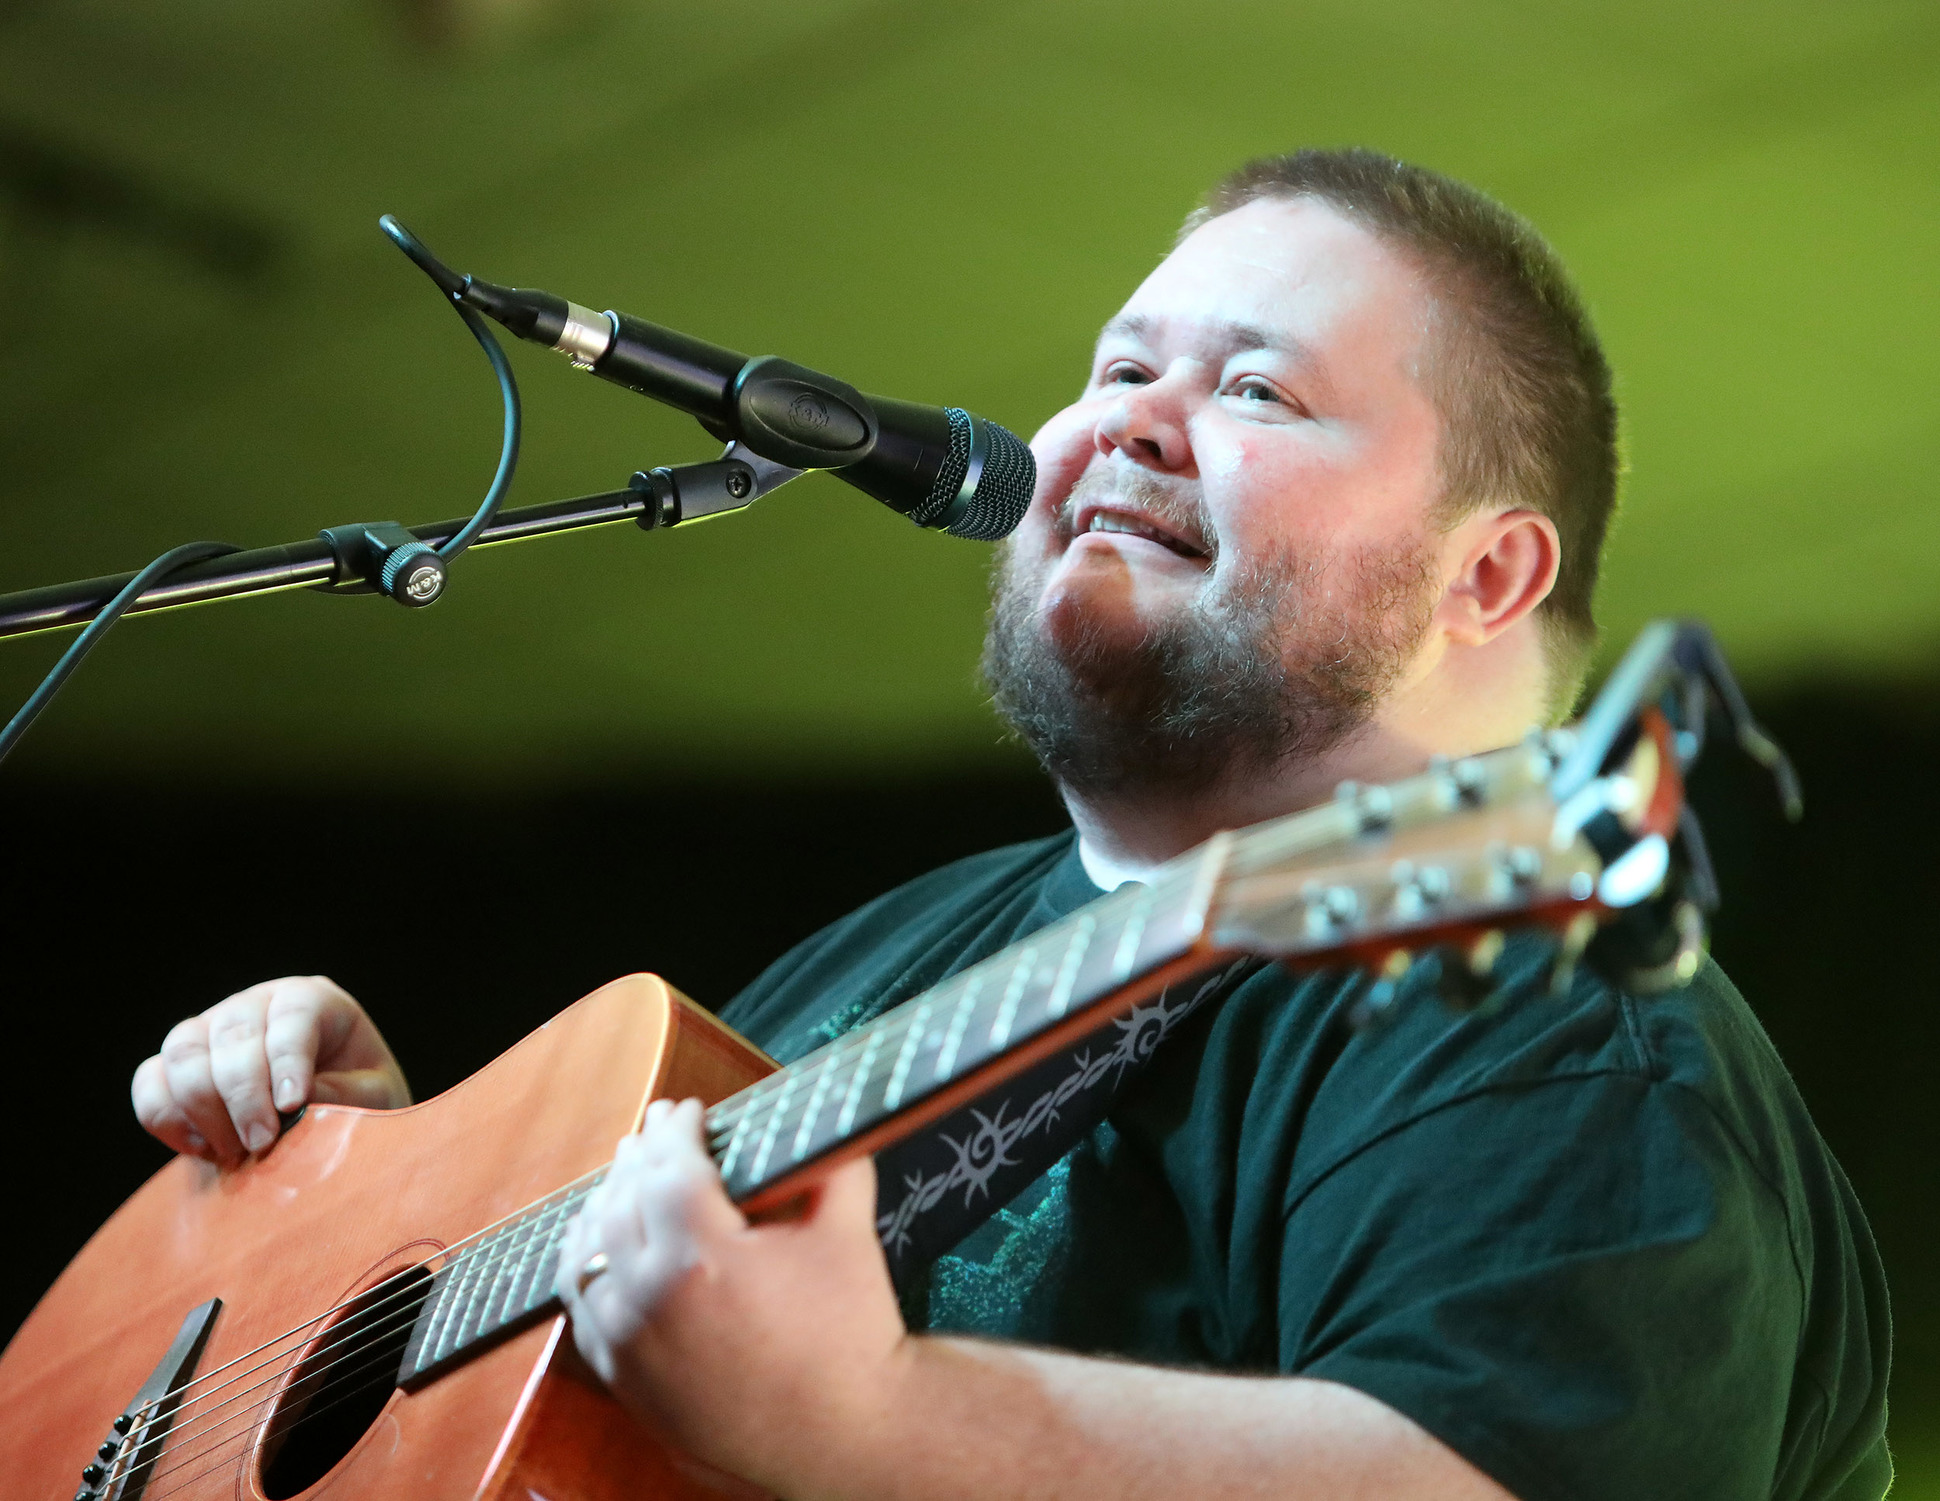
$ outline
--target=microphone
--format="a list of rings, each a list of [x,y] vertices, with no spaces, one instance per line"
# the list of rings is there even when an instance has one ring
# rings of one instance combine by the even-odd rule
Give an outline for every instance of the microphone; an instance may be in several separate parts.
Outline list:
[[[1008,536],[1025,514],[1035,485],[1035,463],[1028,446],[1008,429],[956,407],[939,408],[861,393],[841,381],[779,358],[747,356],[616,311],[597,313],[549,292],[500,286],[447,269],[387,214],[382,226],[454,301],[488,316],[522,339],[553,348],[583,370],[687,412],[713,435],[791,469],[824,469],[922,526],[980,541]]]

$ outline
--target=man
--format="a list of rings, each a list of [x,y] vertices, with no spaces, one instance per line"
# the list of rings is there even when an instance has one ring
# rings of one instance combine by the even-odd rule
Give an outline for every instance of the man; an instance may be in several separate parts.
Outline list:
[[[697,1453],[791,1497],[1243,1496],[1322,1497],[1879,1497],[1884,1491],[1885,1291],[1863,1218],[1754,1020],[1714,966],[1678,995],[1641,1003],[1583,975],[1566,1000],[1543,1000],[1538,946],[1513,943],[1497,974],[1510,1003],[1497,1016],[1460,1018],[1416,995],[1372,1032],[1346,1027],[1351,985],[1252,967],[1189,1016],[1076,1143],[989,1222],[896,1293],[885,1270],[872,1165],[839,1170],[800,1219],[751,1227],[727,1200],[700,1141],[698,1106],[658,1102],[563,1247],[560,1281],[580,1348],[630,1408]],[[1381,781],[1512,740],[1572,704],[1593,633],[1589,604],[1617,469],[1609,374],[1554,256],[1524,224],[1465,186],[1369,152],[1305,153],[1241,169],[1103,332],[1085,393],[1037,434],[1038,494],[999,566],[985,666],[998,705],[1059,783],[1076,832],[961,862],[888,895],[784,957],[724,1014],[781,1058],[795,1057],[1212,835],[1325,799],[1339,780]],[[355,1001],[315,978],[260,985],[179,1026],[134,1080],[137,1113],[166,1142],[229,1162],[274,1140],[275,1112],[311,1097],[389,1106],[409,1099],[394,1060]]]

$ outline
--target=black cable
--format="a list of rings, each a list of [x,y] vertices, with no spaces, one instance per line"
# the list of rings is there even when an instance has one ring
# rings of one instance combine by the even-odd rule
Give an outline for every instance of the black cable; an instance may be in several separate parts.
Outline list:
[[[522,409],[516,381],[501,346],[482,319],[460,301],[468,279],[441,263],[418,238],[389,213],[379,219],[380,229],[439,287],[485,352],[499,383],[505,413],[500,463],[490,488],[470,522],[436,550],[448,562],[464,551],[493,518],[511,484],[518,458],[522,423]]]
[[[203,541],[184,544],[166,552],[139,571],[87,625],[0,734],[0,760],[4,760],[49,701],[111,625],[152,585],[168,574],[188,564],[241,550],[231,544]]]
[[[493,520],[512,482],[518,459],[522,426],[522,408],[516,382],[502,348],[481,317],[458,301],[467,280],[443,265],[406,229],[387,213],[380,220],[380,227],[439,287],[483,349],[498,381],[503,403],[503,436],[499,465],[487,492],[470,521],[436,550],[447,562],[460,555]],[[4,760],[51,699],[109,627],[154,583],[184,565],[241,550],[227,543],[195,542],[172,549],[143,568],[87,625],[0,734],[0,760]]]

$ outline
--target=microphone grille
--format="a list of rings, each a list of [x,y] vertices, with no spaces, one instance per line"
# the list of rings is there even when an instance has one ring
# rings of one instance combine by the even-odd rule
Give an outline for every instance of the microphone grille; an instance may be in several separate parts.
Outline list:
[[[977,482],[964,513],[945,529],[949,534],[972,540],[993,541],[1009,535],[1024,517],[1033,496],[1036,475],[1035,460],[1028,446],[1008,429],[984,419],[966,419],[965,428],[974,420],[983,427],[987,449]],[[952,454],[955,458],[956,411],[951,412],[953,433]]]

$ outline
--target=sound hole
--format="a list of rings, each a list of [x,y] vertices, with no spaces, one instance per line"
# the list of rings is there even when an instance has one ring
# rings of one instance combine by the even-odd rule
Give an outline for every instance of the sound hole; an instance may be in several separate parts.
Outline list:
[[[293,1374],[279,1401],[262,1449],[262,1490],[269,1501],[286,1501],[314,1485],[347,1454],[376,1420],[391,1394],[414,1321],[429,1291],[432,1276],[423,1266],[413,1266],[360,1293],[320,1335]]]

